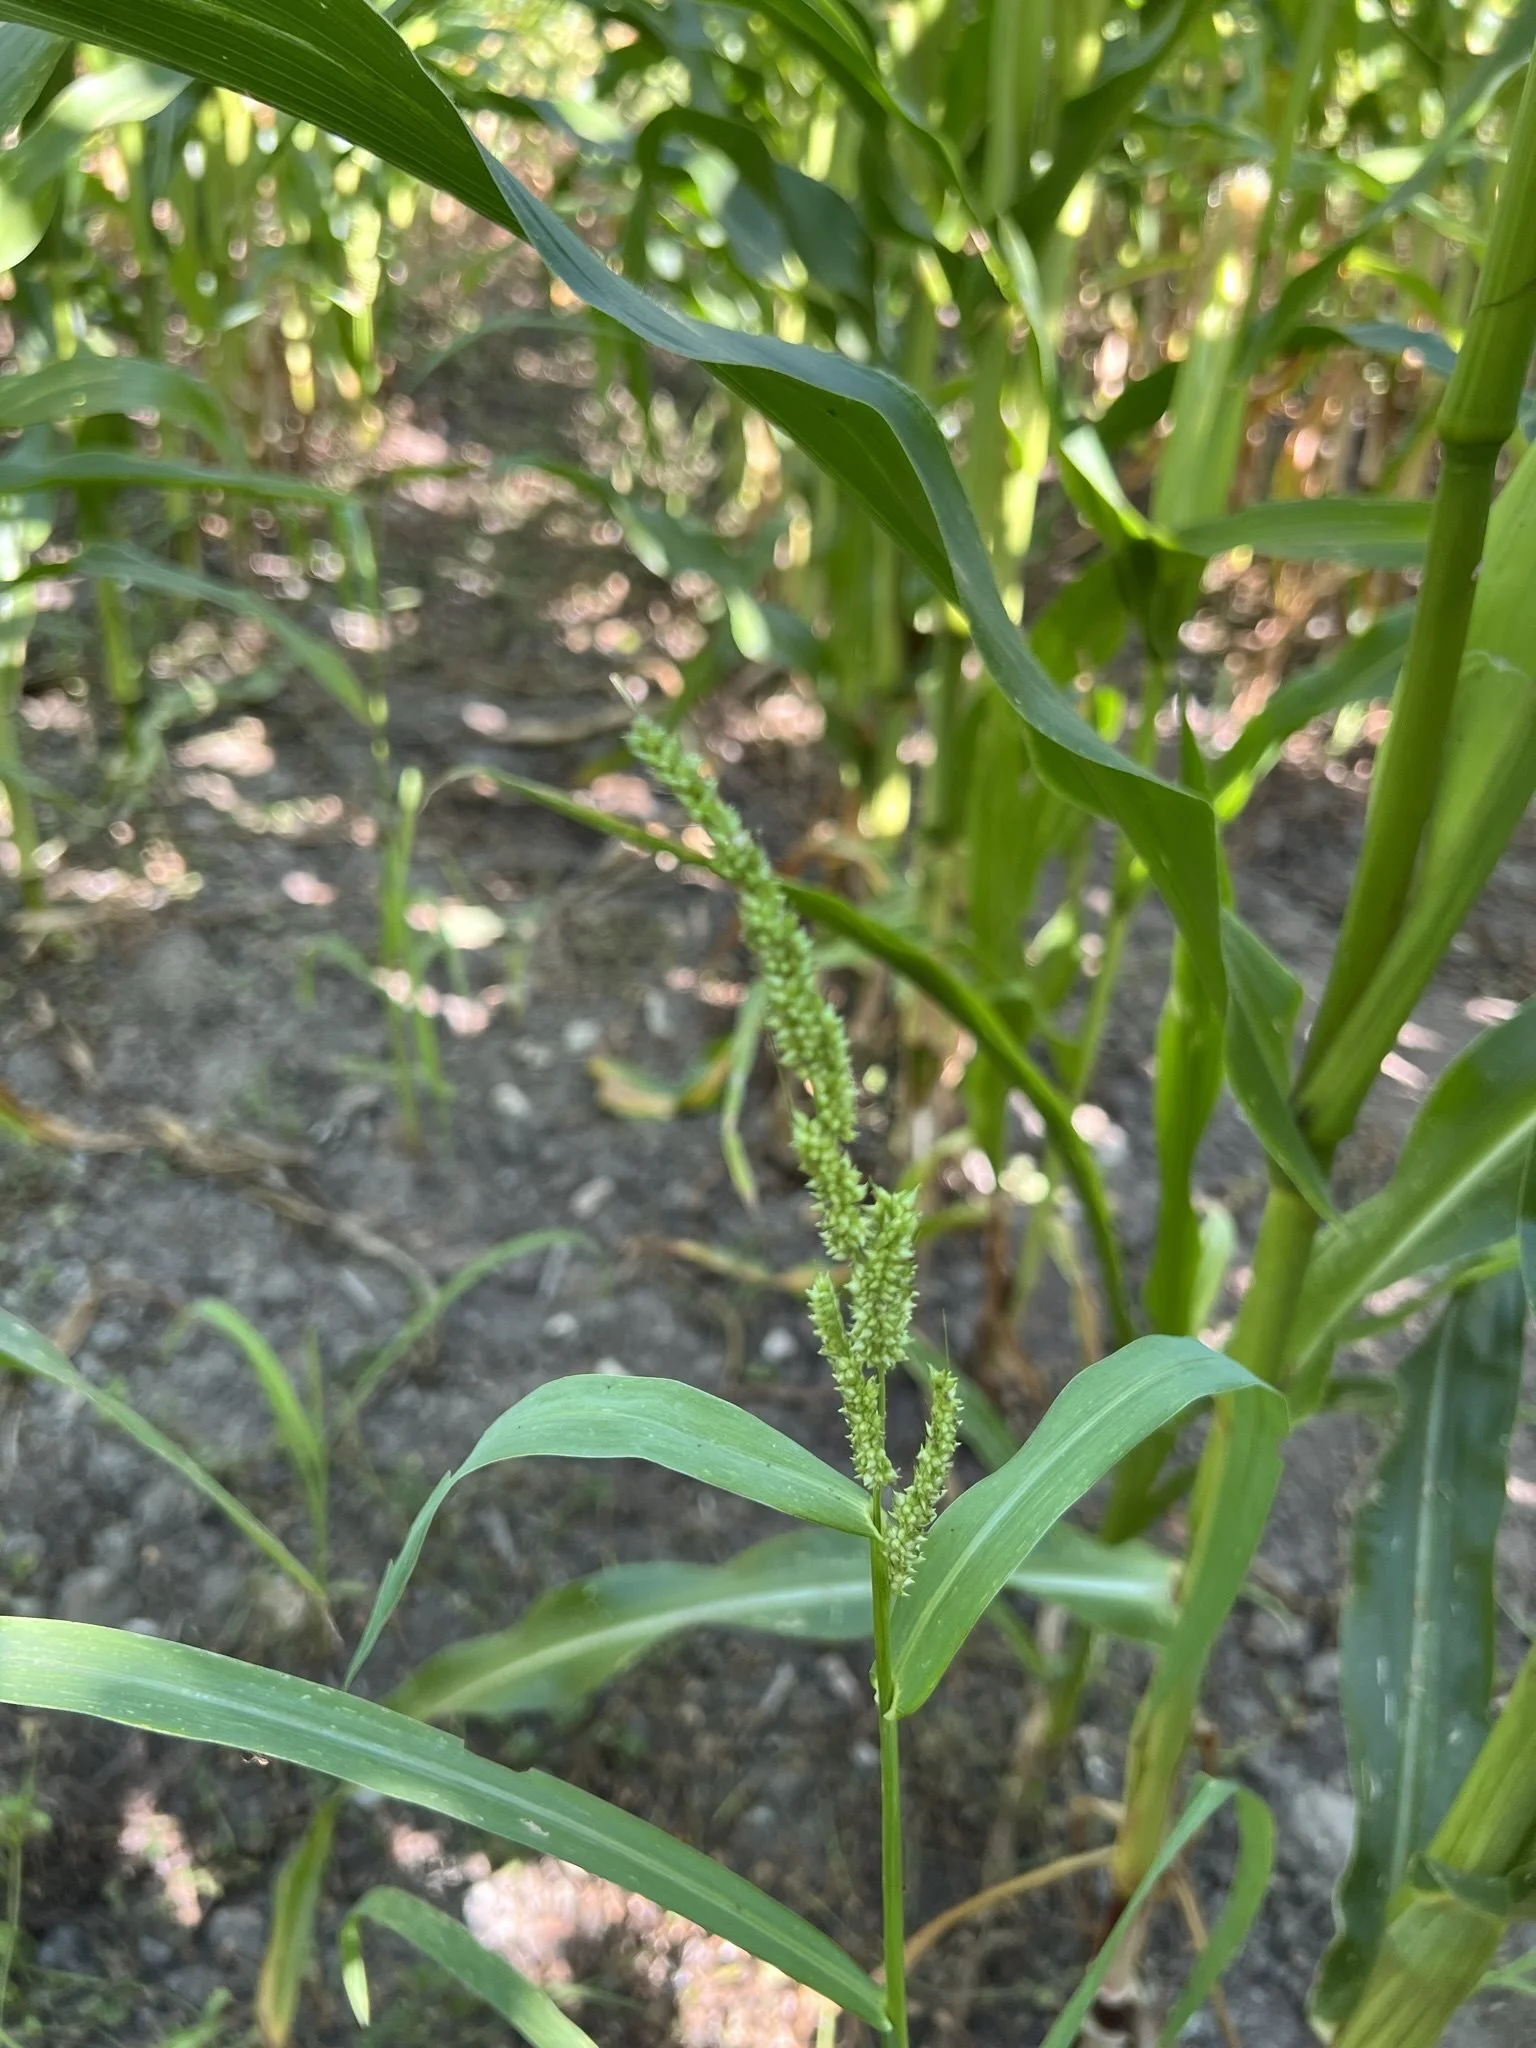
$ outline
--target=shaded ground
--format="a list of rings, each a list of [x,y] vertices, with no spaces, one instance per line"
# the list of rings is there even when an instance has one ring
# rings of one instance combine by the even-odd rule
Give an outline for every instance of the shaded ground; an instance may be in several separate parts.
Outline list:
[[[233,1302],[292,1362],[312,1337],[333,1401],[411,1309],[413,1269],[440,1282],[472,1255],[521,1232],[567,1223],[592,1241],[504,1268],[452,1309],[438,1341],[398,1367],[334,1457],[331,1571],[338,1619],[350,1642],[415,1504],[499,1410],[551,1375],[594,1368],[676,1376],[742,1400],[827,1457],[841,1458],[839,1422],[794,1301],[713,1277],[661,1251],[656,1240],[699,1239],[782,1270],[812,1252],[804,1195],[788,1165],[766,1067],[755,1078],[745,1130],[764,1198],[753,1216],[730,1189],[712,1118],[625,1123],[599,1110],[587,1062],[600,1053],[677,1077],[729,1026],[740,970],[726,898],[526,805],[455,790],[426,812],[421,869],[444,893],[497,909],[507,942],[466,958],[464,1025],[486,985],[504,991],[481,1030],[438,1033],[453,1101],[424,1155],[402,1147],[378,996],[312,952],[331,933],[372,957],[374,855],[359,824],[369,765],[357,732],[293,687],[236,743],[184,761],[140,826],[202,879],[186,900],[80,924],[44,955],[5,954],[0,1077],[24,1102],[91,1128],[129,1128],[146,1108],[302,1151],[283,1181],[343,1226],[301,1228],[228,1176],[178,1169],[162,1144],[116,1156],[7,1146],[0,1200],[0,1300],[46,1329],[70,1324],[79,1366],[192,1446],[303,1555],[305,1512],[249,1368],[206,1330],[164,1352],[175,1310],[205,1294]],[[215,2041],[244,2039],[273,1873],[318,1797],[300,1772],[59,1721],[37,1728],[5,1716],[0,1767],[14,1787],[35,1744],[38,1798],[54,1826],[29,1852],[21,1921],[29,1943],[6,2021],[16,2035],[65,2047],[157,2042],[233,1996]],[[872,1961],[877,1953],[874,1732],[864,1653],[712,1633],[652,1656],[572,1718],[473,1728],[486,1752],[553,1771],[644,1814],[737,1867]],[[606,673],[687,653],[689,604],[642,574],[579,504],[426,483],[389,513],[385,581],[421,594],[388,661],[396,755],[433,773],[478,758],[558,780],[604,744],[551,751],[498,742],[486,705],[512,718],[606,707]],[[1373,1432],[1336,1416],[1300,1431],[1266,1552],[1267,1605],[1244,1605],[1223,1641],[1208,1697],[1221,1759],[1272,1801],[1281,1825],[1279,1880],[1228,1990],[1248,2048],[1301,2048],[1303,2000],[1350,1830],[1333,1660],[1342,1532],[1369,1473]],[[0,1584],[8,1610],[125,1625],[331,1677],[340,1667],[285,1584],[179,1482],[52,1389],[13,1382],[2,1391]],[[438,1646],[506,1623],[541,1590],[620,1559],[722,1559],[773,1530],[773,1518],[646,1469],[533,1464],[467,1485],[446,1510],[367,1682],[377,1697]],[[908,1740],[913,1924],[974,1891],[998,1842],[999,1780],[1029,1701],[1004,1639],[981,1630]],[[932,1953],[913,1985],[920,2042],[1037,2041],[1083,1962],[1097,1907],[1088,1887],[1062,1889],[956,1933]],[[1536,853],[1528,840],[1506,861],[1374,1100],[1340,1181],[1351,1196],[1383,1173],[1429,1076],[1534,978]],[[1232,837],[1243,910],[1317,993],[1360,824],[1361,794],[1297,767],[1279,771]],[[452,1904],[502,1860],[498,1846],[377,1801],[347,1807],[326,1895],[322,1977],[297,2038],[320,2045],[352,2038],[329,1938],[347,1904],[380,1878],[424,1885]],[[1145,1077],[1166,968],[1166,931],[1151,912],[1138,931],[1095,1093],[1110,1122],[1104,1152],[1134,1267],[1146,1260],[1156,1200]],[[580,367],[499,339],[438,373],[419,398],[413,431],[515,451],[568,435]],[[1088,1687],[1083,1725],[1015,1818],[1018,1865],[1099,1835],[1072,1802],[1113,1797],[1143,1655],[1115,1644]],[[731,699],[726,787],[781,852],[836,801],[835,769],[815,746],[766,739],[791,713],[753,714],[772,683]],[[577,1977],[611,1994],[582,2018],[612,2048],[675,2040],[676,2014],[612,1932],[574,1955]],[[505,2031],[401,1959],[380,1975],[381,2042],[503,2040]],[[922,1324],[963,1356],[980,1296],[975,1247],[952,1238],[928,1257]],[[1206,1147],[1201,1182],[1252,1233],[1264,1187],[1257,1150],[1225,1107]],[[1030,1332],[1033,1358],[1057,1382],[1073,1362],[1064,1292],[1045,1287]],[[1512,1611],[1531,1610],[1536,1514],[1510,1508],[1505,1583]],[[1457,2040],[1513,2045],[1522,2016],[1485,2000]],[[1220,1829],[1195,1859],[1209,1917],[1231,1864]],[[1170,1915],[1155,1966],[1173,1981],[1184,1950]],[[1518,1470],[1536,1471],[1536,1435],[1523,1431]],[[1218,2039],[1208,2012],[1186,2038]]]

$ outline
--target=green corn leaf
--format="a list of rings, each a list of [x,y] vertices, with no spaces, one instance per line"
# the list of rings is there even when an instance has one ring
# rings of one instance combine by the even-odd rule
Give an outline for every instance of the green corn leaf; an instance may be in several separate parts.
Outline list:
[[[1536,1312],[1536,1138],[1533,1138],[1525,1160],[1519,1191],[1517,1226],[1518,1257],[1529,1304]]]
[[[1290,1103],[1292,1043],[1304,993],[1300,983],[1258,937],[1230,911],[1222,911],[1222,932],[1230,995],[1224,1036],[1228,1084],[1270,1157],[1322,1218],[1332,1217],[1333,1209],[1325,1178],[1298,1124]]]
[[[1055,1522],[1136,1444],[1201,1398],[1261,1387],[1245,1369],[1192,1339],[1149,1336],[1077,1374],[1054,1402],[1030,1438],[1008,1464],[967,1490],[935,1523],[915,1578],[896,1608],[893,1633],[896,1712],[908,1716],[927,1700],[974,1625]]]
[[[1158,2048],[1169,2048],[1241,1948],[1264,1897],[1273,1861],[1274,1827],[1268,1808],[1256,1795],[1228,1780],[1197,1779],[1190,1799],[1087,1973],[1045,2037],[1042,2048],[1070,2048],[1109,1974],[1122,1944],[1139,1924],[1142,1909],[1169,1868],[1225,1805],[1235,1801],[1239,1830],[1239,1858],[1225,1906],[1210,1939],[1158,2039]]]
[[[299,1842],[280,1867],[273,1888],[271,1927],[257,1986],[254,2009],[264,2048],[287,2048],[292,2039],[304,1982],[314,1958],[317,1915],[337,1817],[345,1795],[337,1792],[324,1801]]]
[[[1175,1589],[1180,1567],[1177,1561],[1139,1538],[1110,1546],[1072,1523],[1055,1523],[1008,1581],[1011,1590],[1062,1607],[1085,1624],[1128,1640],[1159,1643],[1167,1640],[1178,1617]]]
[[[1411,629],[1413,608],[1405,605],[1390,612],[1331,659],[1287,682],[1242,730],[1230,750],[1209,766],[1213,787],[1219,794],[1243,778],[1257,779],[1265,762],[1289,737],[1316,718],[1350,704],[1390,698],[1396,682]],[[1218,810],[1225,816],[1231,807],[1218,801]]]
[[[362,1948],[361,1923],[368,1920],[406,1940],[500,2016],[533,2048],[596,2048],[589,2035],[576,2025],[549,1996],[500,1957],[481,1946],[466,1927],[434,1905],[394,1887],[378,1886],[366,1893],[348,1916],[339,1933],[343,1983],[358,2024],[366,2028],[371,2022],[371,2005]]]
[[[0,1362],[71,1392],[177,1472],[210,1501],[279,1568],[323,1608],[326,1602],[325,1589],[280,1539],[185,1450],[143,1418],[127,1401],[87,1380],[61,1351],[34,1329],[0,1309]]]
[[[574,293],[647,344],[698,362],[797,441],[810,457],[863,501],[939,587],[964,607],[986,664],[1030,730],[1037,767],[1063,796],[1116,820],[1135,846],[1186,935],[1214,998],[1224,995],[1218,931],[1214,820],[1205,800],[1161,782],[1100,738],[1056,689],[1007,615],[968,499],[935,416],[911,390],[882,370],[772,337],[715,328],[675,313],[626,282],[482,147],[391,26],[364,0],[332,0],[321,10],[306,0],[127,0],[6,0],[15,18],[177,65],[283,108],[384,157],[527,239]]]
[[[187,1646],[82,1624],[0,1617],[0,1701],[37,1710],[67,1712],[279,1759],[449,1817],[533,1851],[559,1857],[680,1913],[884,2030],[883,1994],[830,1939],[727,1868],[608,1803],[537,1771],[513,1771],[472,1754],[450,1735],[385,1708],[324,1686]]]
[[[332,646],[296,623],[280,606],[245,588],[166,563],[125,544],[99,543],[86,547],[69,565],[71,572],[187,601],[211,604],[257,622],[271,634],[297,666],[305,670],[319,687],[362,725],[371,727],[375,721],[370,702],[344,658]]]
[[[1431,508],[1428,501],[1379,498],[1324,497],[1314,500],[1280,501],[1255,506],[1180,530],[1176,538],[1184,548],[1210,557],[1244,545],[1258,554],[1286,561],[1325,561],[1357,568],[1414,568],[1423,561]]]
[[[1340,343],[1376,355],[1399,359],[1411,353],[1418,355],[1433,374],[1448,381],[1456,365],[1456,351],[1441,333],[1390,321],[1347,323],[1308,323],[1291,334],[1291,346],[1300,350],[1314,348],[1327,351]]]
[[[215,1330],[243,1354],[253,1370],[272,1415],[285,1450],[306,1491],[312,1516],[318,1511],[322,1528],[324,1523],[328,1461],[322,1437],[282,1361],[259,1331],[227,1302],[213,1297],[193,1301],[176,1319],[165,1339],[168,1350],[179,1344],[192,1324],[200,1322]]]
[[[57,94],[33,128],[14,148],[0,155],[0,271],[14,269],[39,246],[53,216],[59,177],[96,132],[122,122],[147,120],[160,113],[181,93],[187,82],[182,75],[129,61],[75,78]]]
[[[352,498],[300,477],[273,472],[207,465],[161,455],[141,455],[108,449],[7,453],[0,461],[0,493],[15,493],[97,486],[128,488],[139,486],[159,490],[190,489],[336,508],[353,504]]]
[[[1336,1336],[1363,1299],[1394,1281],[1487,1250],[1509,1238],[1515,1221],[1521,1174],[1536,1128],[1536,1003],[1527,1003],[1508,1021],[1485,1032],[1441,1074],[1410,1131],[1388,1187],[1349,1211],[1323,1233],[1303,1285],[1289,1344],[1296,1363],[1295,1398],[1305,1413],[1320,1389]]]
[[[0,135],[20,125],[44,88],[65,46],[62,39],[37,29],[7,21],[0,23]]]
[[[593,1240],[577,1230],[556,1228],[525,1233],[505,1241],[467,1261],[409,1317],[397,1333],[364,1367],[348,1396],[341,1419],[350,1423],[393,1368],[403,1360],[463,1295],[508,1264],[556,1247],[595,1249]]]
[[[352,1683],[405,1589],[438,1508],[459,1481],[494,1464],[525,1457],[632,1458],[671,1470],[814,1524],[864,1536],[872,1530],[870,1501],[860,1487],[757,1417],[699,1389],[673,1380],[575,1374],[545,1384],[509,1409],[488,1428],[464,1463],[441,1480],[415,1519],[402,1550],[389,1567],[347,1678]]]
[[[392,1708],[430,1722],[457,1715],[490,1717],[569,1710],[662,1642],[684,1631],[702,1628],[744,1629],[806,1642],[862,1641],[872,1634],[868,1544],[833,1531],[807,1530],[772,1539],[719,1566],[666,1563],[614,1566],[543,1595],[512,1628],[452,1645],[427,1661],[389,1697]],[[1085,1622],[1131,1640],[1162,1641],[1174,1624],[1176,1561],[1141,1541],[1111,1548],[1068,1524],[1057,1524],[1009,1581],[1012,1591],[1060,1605]]]
[[[740,1628],[812,1642],[856,1640],[871,1634],[869,1546],[856,1538],[814,1529],[772,1539],[717,1567],[667,1562],[615,1566],[556,1589],[536,1601],[512,1629],[452,1645],[429,1660],[391,1695],[390,1705],[427,1721],[460,1714],[495,1716],[567,1710],[675,1633],[698,1628]]]
[[[1313,1999],[1314,2016],[1331,2031],[1353,2007],[1379,1946],[1391,1898],[1435,1833],[1488,1730],[1494,1654],[1495,1545],[1504,1502],[1508,1443],[1520,1392],[1525,1302],[1519,1276],[1507,1274],[1479,1283],[1453,1299],[1434,1330],[1400,1366],[1401,1427],[1379,1465],[1373,1494],[1356,1516],[1351,1577],[1341,1624],[1341,1689],[1356,1807],[1355,1843],[1338,1895],[1339,1932],[1323,1962]]]
[[[232,463],[240,458],[239,440],[210,387],[183,371],[142,357],[78,355],[29,373],[0,380],[0,432],[106,416],[154,412],[166,423],[193,431]]]

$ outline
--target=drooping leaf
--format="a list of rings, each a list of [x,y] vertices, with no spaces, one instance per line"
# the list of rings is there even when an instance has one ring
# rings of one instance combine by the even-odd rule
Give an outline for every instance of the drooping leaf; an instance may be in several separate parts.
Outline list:
[[[804,1531],[768,1540],[721,1566],[664,1563],[614,1566],[545,1594],[511,1629],[450,1645],[425,1663],[391,1695],[389,1705],[426,1721],[461,1715],[496,1717],[570,1709],[666,1639],[699,1627],[745,1629],[807,1642],[859,1641],[872,1634],[869,1545],[834,1531]],[[1131,1640],[1161,1641],[1174,1624],[1176,1561],[1141,1541],[1111,1547],[1065,1522],[1051,1529],[1008,1583],[1013,1591],[1061,1606],[1085,1622]]]
[[[78,355],[0,382],[0,432],[118,414],[156,413],[164,421],[193,431],[233,463],[241,453],[237,437],[214,392],[187,372],[143,357]]]
[[[709,326],[674,313],[622,279],[474,139],[452,104],[369,0],[262,0],[161,0],[151,9],[130,0],[7,0],[15,18],[180,67],[263,99],[375,152],[526,238],[573,292],[647,344],[701,363],[796,440],[809,456],[861,499],[945,594],[953,594],[968,614],[982,657],[1028,727],[1039,771],[1069,800],[1113,817],[1131,839],[1182,927],[1214,996],[1222,994],[1213,818],[1204,800],[1165,784],[1102,740],[1053,686],[1006,612],[979,530],[935,416],[912,391],[884,371],[802,345]]]
[[[1313,500],[1279,501],[1256,505],[1208,522],[1182,529],[1177,536],[1183,547],[1211,556],[1244,545],[1258,554],[1285,561],[1324,561],[1360,568],[1412,569],[1423,561],[1431,508],[1429,501],[1366,497],[1324,497]]]
[[[94,486],[190,489],[339,508],[352,502],[345,495],[305,478],[281,473],[199,463],[161,455],[142,455],[120,450],[92,448],[45,452],[34,450],[10,452],[0,459],[0,491],[7,494]]]
[[[967,1490],[935,1523],[913,1583],[896,1607],[893,1630],[896,1711],[907,1716],[924,1703],[997,1592],[1009,1583],[1051,1526],[1138,1442],[1200,1399],[1244,1390],[1275,1400],[1244,1368],[1190,1338],[1149,1337],[1078,1373],[1056,1399],[1030,1438],[1008,1464]]]
[[[126,544],[102,542],[85,547],[69,566],[76,573],[192,602],[208,603],[248,618],[264,627],[297,665],[361,725],[370,726],[376,722],[374,710],[347,662],[335,648],[295,622],[280,606],[246,588],[170,564]]]
[[[1288,681],[1241,731],[1230,750],[1210,765],[1211,782],[1218,795],[1241,778],[1258,774],[1266,758],[1313,719],[1348,705],[1392,696],[1412,625],[1412,607],[1404,606],[1387,613],[1357,639],[1348,642],[1332,659]],[[1218,801],[1219,812],[1227,809]]]
[[[369,1920],[409,1942],[506,2021],[531,2048],[596,2048],[589,2035],[573,2022],[550,1997],[499,1956],[481,1946],[466,1926],[429,1902],[392,1886],[372,1887],[350,1912],[339,1933],[344,1988],[359,2026],[367,2027],[371,2020],[371,2004],[362,1947],[361,1922]]]
[[[0,135],[19,126],[46,85],[64,47],[62,39],[35,28],[7,21],[0,23]]]
[[[1488,1730],[1494,1651],[1496,1540],[1504,1502],[1508,1443],[1519,1398],[1526,1303],[1518,1275],[1507,1274],[1479,1283],[1453,1299],[1435,1328],[1398,1369],[1402,1425],[1379,1465],[1373,1493],[1356,1516],[1351,1578],[1341,1623],[1341,1690],[1356,1810],[1355,1845],[1337,1897],[1339,1933],[1323,1961],[1313,1999],[1315,2015],[1329,2029],[1341,2023],[1354,2004],[1378,1948],[1392,1895],[1434,1835]]]
[[[1441,1075],[1414,1121],[1391,1180],[1381,1192],[1345,1213],[1323,1232],[1303,1285],[1288,1345],[1295,1363],[1294,1396],[1304,1411],[1319,1391],[1336,1335],[1362,1300],[1397,1280],[1486,1250],[1508,1238],[1514,1228],[1521,1172],[1536,1128],[1536,1003],[1526,1003],[1511,1019],[1483,1033]]]
[[[96,132],[122,122],[148,120],[165,109],[180,93],[188,82],[179,74],[128,61],[74,78],[58,93],[32,128],[14,147],[0,155],[0,271],[15,269],[39,246],[53,216],[58,178]]]
[[[0,1701],[34,1710],[68,1712],[283,1760],[458,1820],[531,1850],[557,1856],[682,1914],[883,2029],[885,2004],[879,1988],[833,1942],[734,1872],[625,1811],[539,1772],[510,1770],[473,1754],[450,1735],[378,1705],[327,1687],[188,1646],[83,1624],[0,1617]]]
[[[327,1596],[315,1577],[273,1532],[184,1449],[153,1426],[124,1399],[86,1379],[62,1352],[34,1329],[0,1309],[0,1363],[64,1388],[177,1472],[210,1501],[281,1570],[323,1607]]]
[[[1322,1218],[1331,1217],[1333,1206],[1324,1176],[1299,1126],[1290,1103],[1292,1043],[1304,993],[1300,983],[1252,931],[1232,911],[1222,911],[1222,931],[1229,992],[1225,1039],[1227,1081],[1269,1156]]]
[[[816,1525],[864,1536],[871,1528],[870,1500],[855,1483],[751,1413],[676,1380],[577,1374],[544,1384],[505,1412],[486,1430],[465,1462],[441,1480],[419,1512],[401,1550],[387,1572],[347,1677],[351,1684],[404,1591],[437,1510],[455,1486],[470,1475],[500,1462],[528,1457],[632,1458],[671,1470]]]
[[[717,1567],[669,1562],[614,1566],[545,1594],[508,1630],[452,1645],[429,1660],[391,1695],[391,1706],[427,1721],[459,1714],[492,1716],[557,1711],[577,1703],[665,1639],[686,1630],[711,1627],[743,1628],[808,1641],[845,1641],[867,1636],[871,1629],[869,1546],[835,1532],[803,1531],[770,1540]]]

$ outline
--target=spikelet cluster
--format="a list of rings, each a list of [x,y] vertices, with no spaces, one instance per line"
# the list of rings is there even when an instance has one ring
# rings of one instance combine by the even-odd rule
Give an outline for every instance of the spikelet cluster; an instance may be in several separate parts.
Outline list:
[[[857,1128],[857,1097],[843,1022],[818,989],[809,937],[791,910],[767,858],[699,762],[673,735],[643,717],[629,731],[629,748],[711,838],[715,869],[738,893],[744,937],[759,966],[770,1030],[783,1064],[806,1087],[811,1104],[792,1113],[792,1143],[812,1192],[821,1237],[831,1259],[850,1266],[845,1301],[830,1273],[819,1274],[808,1296],[813,1328],[840,1395],[856,1476],[878,1502],[898,1481],[885,1442],[885,1380],[905,1354],[915,1295],[916,1197],[868,1185],[849,1153]],[[881,1519],[889,1578],[898,1592],[909,1581],[944,1493],[955,1449],[958,1407],[956,1384],[950,1374],[934,1373],[929,1426],[908,1486],[892,1495]]]

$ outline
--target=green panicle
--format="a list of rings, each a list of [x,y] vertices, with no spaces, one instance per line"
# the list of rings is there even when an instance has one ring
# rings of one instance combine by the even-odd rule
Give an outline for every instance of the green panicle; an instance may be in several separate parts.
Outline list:
[[[743,935],[759,966],[770,1030],[782,1061],[806,1088],[812,1106],[792,1113],[792,1143],[813,1195],[822,1240],[831,1259],[849,1264],[848,1316],[832,1275],[818,1274],[808,1296],[812,1323],[841,1399],[855,1474],[877,1501],[898,1479],[885,1443],[885,1378],[905,1355],[916,1294],[916,1196],[869,1186],[848,1151],[857,1131],[857,1094],[844,1026],[817,986],[811,940],[787,904],[771,865],[697,759],[656,723],[640,718],[629,732],[630,751],[652,771],[712,841],[714,867],[739,896]],[[958,1402],[952,1375],[934,1374],[932,1412],[909,1488],[895,1496],[882,1533],[892,1586],[899,1590],[909,1581],[946,1485],[956,1443]]]

